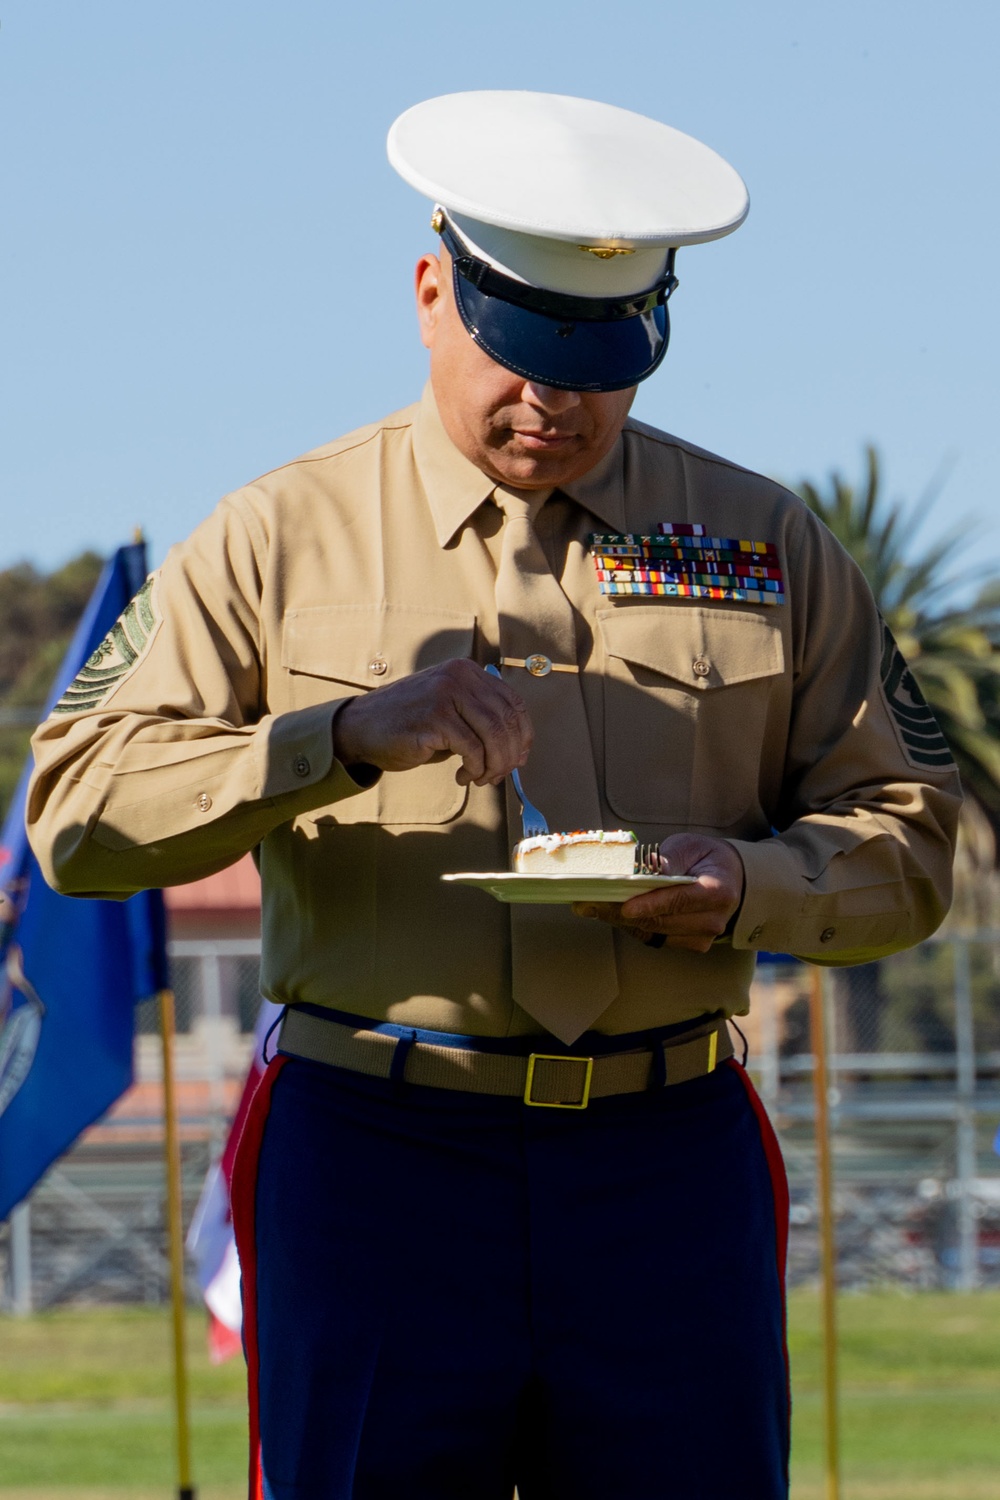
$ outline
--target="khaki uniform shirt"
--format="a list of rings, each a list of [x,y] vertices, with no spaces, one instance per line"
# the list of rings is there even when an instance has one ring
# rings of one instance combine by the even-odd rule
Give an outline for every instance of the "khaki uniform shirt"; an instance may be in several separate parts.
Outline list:
[[[33,844],[48,879],[63,892],[109,897],[200,878],[257,849],[263,885],[262,991],[277,1003],[309,1002],[404,1024],[492,1036],[539,1029],[511,998],[509,910],[481,892],[440,882],[442,872],[507,869],[518,828],[508,829],[503,789],[458,786],[455,759],[359,784],[333,756],[331,726],[338,703],[453,657],[498,660],[495,582],[503,518],[490,499],[493,484],[450,444],[429,391],[420,404],[315,451],[230,495],[186,543],[173,549],[124,626],[37,734],[28,819]],[[701,956],[614,933],[620,992],[597,1025],[613,1034],[746,1007],[756,949],[785,951],[833,964],[866,961],[923,939],[946,912],[960,786],[946,754],[914,753],[906,715],[922,711],[899,692],[892,647],[858,570],[803,503],[773,483],[632,420],[599,468],[547,499],[536,527],[578,619],[578,660],[605,827],[630,827],[644,843],[689,828],[728,838],[745,862],[746,893],[731,940]],[[653,533],[659,521],[704,523],[708,534],[776,543],[786,582],[786,604],[601,595],[588,547],[591,532]],[[547,790],[529,777],[531,797],[545,811]]]

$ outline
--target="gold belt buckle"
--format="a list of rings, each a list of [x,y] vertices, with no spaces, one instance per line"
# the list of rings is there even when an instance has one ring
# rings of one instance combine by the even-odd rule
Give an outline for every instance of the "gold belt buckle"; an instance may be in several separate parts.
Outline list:
[[[556,1054],[533,1054],[529,1054],[527,1075],[523,1099],[524,1104],[536,1107],[548,1107],[566,1109],[586,1109],[589,1100],[594,1061],[593,1057],[581,1057]],[[567,1062],[586,1065],[582,1095],[580,1102],[544,1101],[532,1097],[532,1088],[536,1063],[540,1061]]]

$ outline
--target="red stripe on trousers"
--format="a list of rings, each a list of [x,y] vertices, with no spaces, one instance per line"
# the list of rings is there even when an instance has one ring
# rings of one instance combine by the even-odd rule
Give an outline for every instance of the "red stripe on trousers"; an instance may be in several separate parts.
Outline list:
[[[782,1312],[782,1342],[788,1392],[789,1414],[791,1406],[790,1369],[787,1340],[787,1310],[785,1290],[789,1223],[789,1194],[786,1170],[778,1141],[766,1109],[745,1068],[731,1058],[726,1063],[740,1078],[756,1117],[771,1181],[774,1204],[777,1265]]]
[[[263,1481],[260,1450],[259,1395],[259,1356],[257,1326],[255,1206],[258,1162],[269,1111],[273,1086],[287,1059],[279,1056],[271,1062],[258,1085],[246,1115],[235,1156],[231,1189],[232,1218],[241,1271],[244,1343],[247,1356],[250,1454],[249,1465],[249,1500],[263,1500]]]

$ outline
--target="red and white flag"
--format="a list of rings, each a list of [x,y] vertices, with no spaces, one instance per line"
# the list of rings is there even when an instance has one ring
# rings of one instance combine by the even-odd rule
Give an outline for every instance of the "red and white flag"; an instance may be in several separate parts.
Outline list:
[[[266,1068],[263,1056],[264,1041],[281,1014],[281,1007],[263,999],[255,1031],[255,1047],[241,1098],[221,1157],[208,1173],[187,1237],[187,1249],[195,1264],[198,1282],[209,1313],[209,1351],[213,1363],[220,1363],[242,1351],[241,1324],[240,1272],[233,1230],[230,1193],[236,1150],[251,1101]]]

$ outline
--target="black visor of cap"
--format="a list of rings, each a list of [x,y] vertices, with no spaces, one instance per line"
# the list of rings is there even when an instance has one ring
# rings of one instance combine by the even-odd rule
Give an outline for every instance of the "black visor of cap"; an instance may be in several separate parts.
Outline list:
[[[465,327],[476,343],[495,361],[527,379],[565,390],[606,392],[629,388],[651,375],[663,359],[669,341],[669,320],[666,302],[676,283],[671,252],[665,277],[653,288],[629,299],[586,299],[540,290],[512,280],[470,255],[445,223],[440,234],[453,259],[453,282],[456,302]]]

